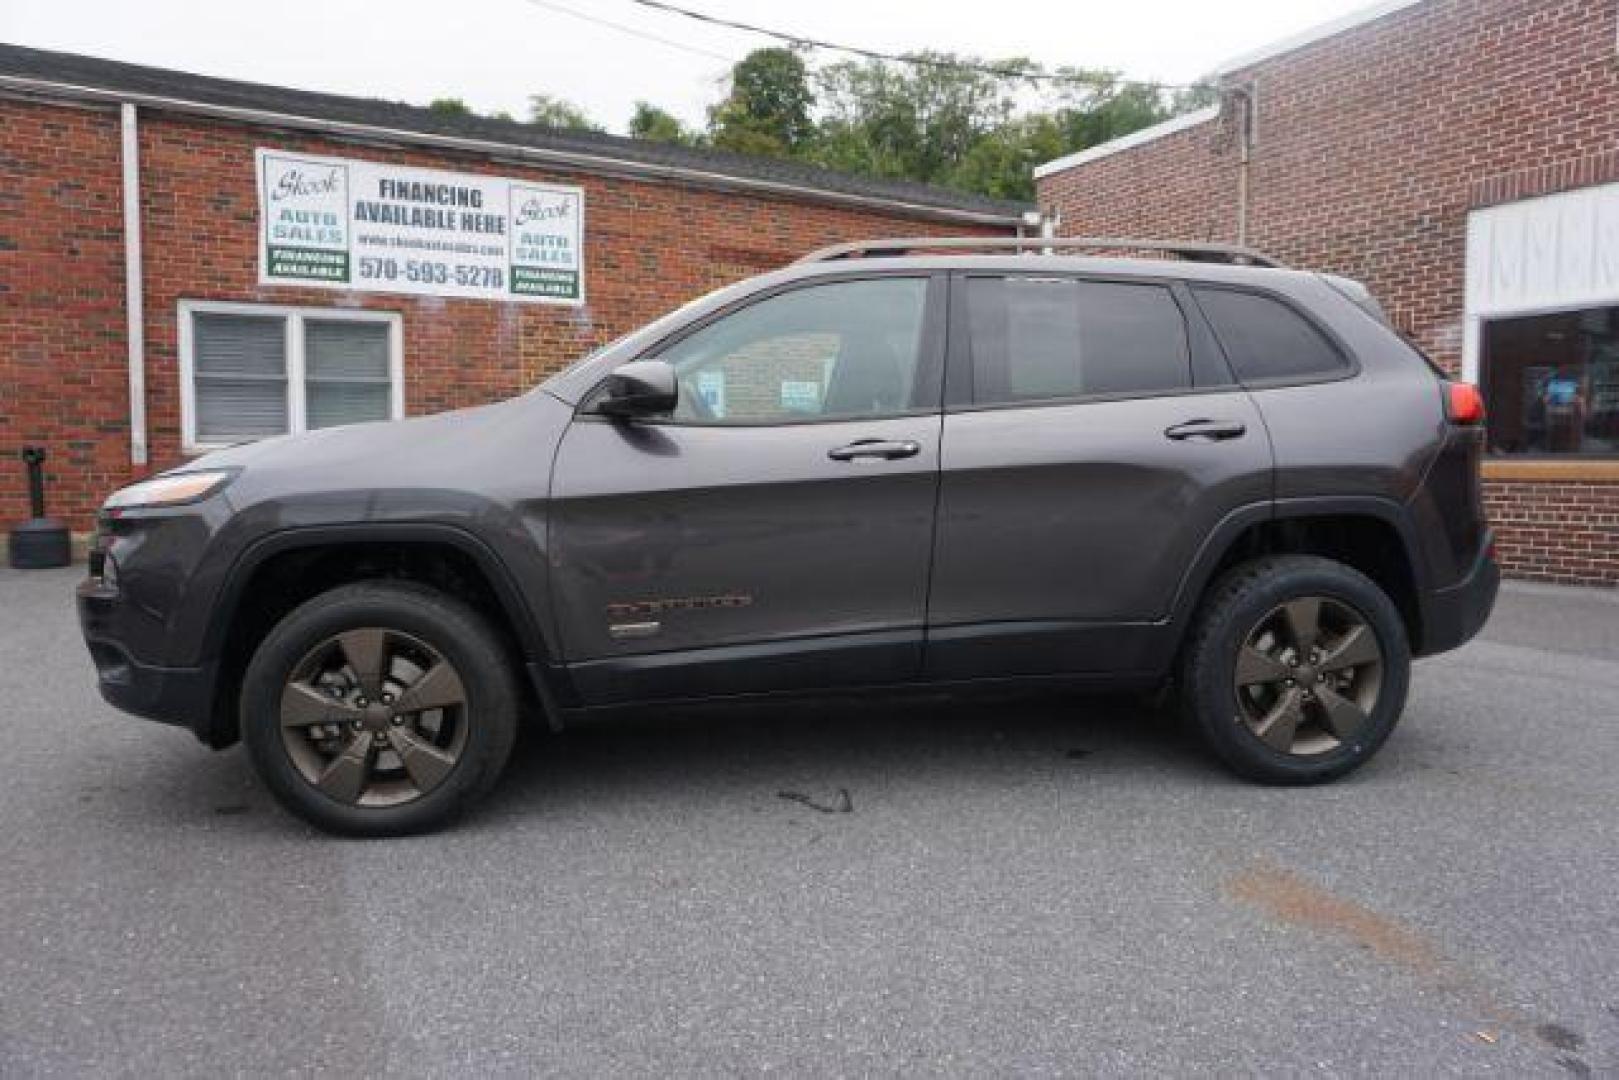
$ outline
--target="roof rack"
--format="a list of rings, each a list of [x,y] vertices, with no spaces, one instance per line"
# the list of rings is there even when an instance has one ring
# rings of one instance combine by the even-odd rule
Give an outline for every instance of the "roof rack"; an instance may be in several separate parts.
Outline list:
[[[1184,260],[1272,268],[1285,268],[1283,264],[1255,249],[1243,246],[1209,243],[1098,237],[1047,238],[1043,237],[901,237],[849,242],[830,246],[814,251],[796,260],[796,264],[824,262],[850,258],[904,255],[923,251],[952,250],[1009,250],[1016,254],[1033,254],[1078,251],[1135,251],[1176,256]]]

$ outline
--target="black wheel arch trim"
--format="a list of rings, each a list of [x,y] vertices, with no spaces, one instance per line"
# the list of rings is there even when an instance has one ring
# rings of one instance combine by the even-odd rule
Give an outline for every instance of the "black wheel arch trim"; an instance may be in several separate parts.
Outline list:
[[[1182,578],[1172,601],[1170,619],[1176,629],[1174,637],[1177,652],[1218,566],[1235,543],[1250,528],[1263,522],[1326,516],[1354,516],[1374,518],[1392,527],[1398,535],[1414,581],[1418,635],[1412,646],[1417,649],[1430,621],[1431,577],[1420,542],[1417,528],[1407,507],[1395,499],[1373,495],[1359,496],[1299,496],[1241,506],[1228,513],[1204,540]]]
[[[296,526],[271,532],[253,541],[238,556],[227,571],[216,598],[204,638],[207,663],[216,663],[245,591],[257,570],[272,557],[298,550],[366,543],[434,543],[448,545],[467,555],[484,574],[519,642],[522,665],[548,713],[548,722],[556,724],[557,705],[572,702],[574,695],[566,671],[548,662],[559,653],[526,602],[514,575],[496,552],[478,535],[458,525],[428,522],[379,522],[371,523]]]

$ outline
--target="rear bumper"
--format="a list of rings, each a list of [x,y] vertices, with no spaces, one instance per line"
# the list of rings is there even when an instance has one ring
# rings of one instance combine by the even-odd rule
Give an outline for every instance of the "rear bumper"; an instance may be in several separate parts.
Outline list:
[[[1499,589],[1501,574],[1494,557],[1493,536],[1487,534],[1473,565],[1461,581],[1453,586],[1431,592],[1428,598],[1423,638],[1418,655],[1429,656],[1456,648],[1470,640],[1482,629],[1492,612]]]
[[[76,598],[81,628],[97,671],[99,691],[107,702],[124,711],[140,717],[188,728],[206,742],[211,742],[214,667],[176,668],[156,666],[138,661],[123,642],[121,611],[124,603],[117,589],[108,588],[95,579],[87,579],[77,587]]]

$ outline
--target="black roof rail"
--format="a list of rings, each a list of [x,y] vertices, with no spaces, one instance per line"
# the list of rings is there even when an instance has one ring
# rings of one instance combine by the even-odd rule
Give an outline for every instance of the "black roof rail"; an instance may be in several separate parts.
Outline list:
[[[1221,263],[1271,268],[1285,268],[1283,264],[1253,248],[1227,244],[1100,237],[945,237],[900,237],[849,242],[830,246],[814,251],[797,260],[795,264],[817,263],[849,258],[891,256],[933,251],[1009,250],[1016,254],[1030,254],[1090,251],[1150,252],[1160,255],[1172,255],[1188,261]]]

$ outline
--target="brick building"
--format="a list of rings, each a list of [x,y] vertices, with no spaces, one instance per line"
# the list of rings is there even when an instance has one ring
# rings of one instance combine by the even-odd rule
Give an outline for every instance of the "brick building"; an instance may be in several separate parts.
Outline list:
[[[28,515],[20,447],[46,447],[51,512],[82,532],[109,490],[215,444],[349,420],[421,413],[481,403],[522,391],[587,350],[717,286],[775,267],[826,243],[892,234],[1013,234],[1026,207],[907,183],[873,181],[796,165],[588,133],[563,133],[395,104],[248,84],[0,45],[0,532]]]
[[[1519,577],[1619,585],[1619,10],[1615,0],[1387,0],[1367,10],[1224,65],[1216,73],[1219,104],[1037,168],[1040,204],[1060,214],[1063,235],[1110,235],[1246,242],[1299,267],[1335,271],[1361,279],[1380,297],[1394,321],[1446,367],[1483,387],[1490,410],[1488,500],[1506,570]]]

